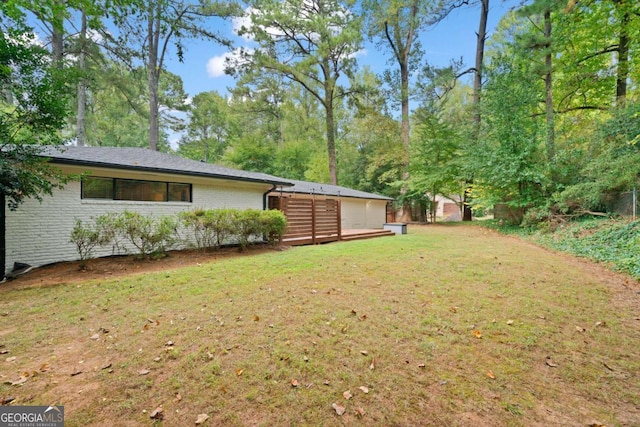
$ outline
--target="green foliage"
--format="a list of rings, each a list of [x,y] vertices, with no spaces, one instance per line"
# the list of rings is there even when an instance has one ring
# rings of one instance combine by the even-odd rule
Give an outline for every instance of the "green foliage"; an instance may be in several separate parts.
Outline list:
[[[536,240],[555,249],[561,250],[594,260],[611,264],[615,269],[632,275],[640,279],[640,221],[615,221],[604,219],[593,219],[572,223],[558,230],[552,234],[540,234],[535,236]]]
[[[252,237],[263,235],[263,227],[261,215],[263,211],[254,209],[247,209],[238,212],[236,219],[236,235],[240,249],[243,250],[249,245]]]
[[[95,219],[93,224],[84,224],[81,219],[77,219],[70,237],[70,242],[75,244],[81,261],[85,261],[93,257],[93,250],[99,246],[105,246],[113,242],[115,235],[115,230],[113,226],[112,216],[104,215]]]
[[[181,212],[179,218],[183,225],[193,232],[197,247],[201,249],[218,248],[225,242],[225,240],[235,232],[235,225],[238,211],[234,209],[224,209],[223,208],[209,210],[199,209]]]
[[[179,143],[178,154],[195,160],[202,160],[213,163],[220,159],[230,140],[236,132],[232,116],[226,100],[215,91],[200,93],[194,96],[187,113],[188,117],[187,134]]]
[[[138,255],[142,257],[147,257],[153,254],[159,254],[163,253],[177,242],[176,234],[177,222],[174,217],[168,216],[157,217],[150,216],[146,216],[138,212],[126,211],[114,215],[112,220],[117,234],[135,247],[138,251]]]
[[[0,191],[6,198],[9,208],[14,210],[27,198],[32,197],[41,200],[44,195],[51,195],[54,188],[61,188],[69,179],[58,170],[48,165],[45,157],[41,156],[42,150],[41,144],[55,145],[62,141],[59,131],[64,126],[65,118],[68,114],[66,90],[74,78],[73,73],[52,66],[46,51],[33,42],[33,35],[27,32],[18,21],[16,28],[0,33],[0,150],[3,154],[0,158]]]
[[[261,217],[260,219],[262,231],[270,245],[274,245],[282,239],[287,225],[286,217],[283,212],[276,210],[269,210],[265,211],[261,211]]]
[[[588,160],[582,169],[579,181],[568,187],[561,193],[557,195],[557,199],[561,206],[566,210],[584,209],[588,210],[605,209],[608,196],[615,192],[626,191],[638,185],[640,176],[640,102],[629,103],[625,108],[615,109],[610,119],[603,122],[590,137],[590,146],[588,150]]]

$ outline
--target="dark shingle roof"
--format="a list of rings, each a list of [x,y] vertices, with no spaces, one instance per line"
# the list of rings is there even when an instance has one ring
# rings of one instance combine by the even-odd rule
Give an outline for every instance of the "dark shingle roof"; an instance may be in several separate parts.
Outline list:
[[[156,172],[205,177],[271,184],[281,186],[289,186],[293,183],[285,179],[261,173],[238,170],[192,160],[143,148],[105,147],[86,147],[66,146],[61,148],[45,147],[42,155],[51,159],[52,163],[84,166],[103,167],[121,169]]]
[[[270,184],[279,186],[279,190],[284,192],[383,200],[393,200],[392,198],[339,186],[303,181],[291,180],[257,172],[244,171],[192,160],[143,148],[115,147],[87,147],[65,146],[60,148],[54,147],[44,147],[43,156],[50,158],[53,163],[82,166],[100,167],[175,174]]]
[[[334,185],[302,181],[292,180],[288,180],[295,185],[291,187],[282,188],[282,193],[296,193],[311,194],[357,198],[384,200],[390,201],[392,198],[376,194],[361,191]],[[281,191],[279,189],[275,191]]]

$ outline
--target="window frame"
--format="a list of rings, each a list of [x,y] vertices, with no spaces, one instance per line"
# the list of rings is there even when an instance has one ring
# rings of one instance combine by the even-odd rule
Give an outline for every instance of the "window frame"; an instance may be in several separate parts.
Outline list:
[[[193,203],[193,185],[190,183],[170,181],[160,181],[139,179],[127,178],[118,178],[99,176],[86,176],[81,178],[81,190],[80,192],[81,200],[109,200],[123,202],[146,202],[165,203],[169,202],[176,203]],[[148,200],[141,198],[124,199],[120,198],[116,198],[117,192],[117,182],[136,182],[141,183],[164,184],[164,193],[159,192],[158,194],[163,194],[165,200]],[[111,180],[111,192],[110,197],[88,197],[85,193],[87,183],[84,181],[93,179],[106,180]],[[182,187],[184,192],[184,187],[185,185],[187,190],[186,195],[188,200],[175,200],[169,188],[173,185]]]

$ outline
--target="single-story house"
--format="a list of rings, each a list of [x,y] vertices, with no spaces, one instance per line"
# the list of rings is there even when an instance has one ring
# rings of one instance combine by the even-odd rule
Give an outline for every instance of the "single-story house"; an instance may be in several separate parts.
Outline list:
[[[42,203],[30,198],[15,211],[6,210],[5,225],[5,271],[10,272],[15,262],[37,266],[79,258],[75,245],[69,241],[76,220],[89,221],[105,213],[129,210],[145,214],[168,215],[199,208],[267,209],[269,196],[303,184],[266,174],[232,169],[141,148],[97,147],[81,147],[70,146],[61,148],[47,147],[42,155],[50,159],[50,163],[65,173],[82,175],[82,179],[69,182],[62,190],[54,190],[53,197],[44,196]],[[350,198],[342,218],[355,218],[343,220],[347,226],[359,224],[363,227],[382,228],[385,216],[378,216],[374,219],[366,201],[356,203],[350,200],[357,194],[346,195],[347,189],[341,188],[341,193]],[[110,248],[95,251],[94,256],[107,256],[113,254]],[[374,196],[363,192],[373,203],[386,204],[386,200],[377,201]],[[305,183],[312,186],[326,187],[322,184]]]

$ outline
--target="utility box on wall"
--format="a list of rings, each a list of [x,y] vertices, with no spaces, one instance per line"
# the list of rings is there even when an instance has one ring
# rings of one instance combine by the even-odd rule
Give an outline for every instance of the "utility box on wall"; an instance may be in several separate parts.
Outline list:
[[[407,224],[405,223],[387,223],[383,224],[383,229],[392,231],[396,234],[407,234]]]

